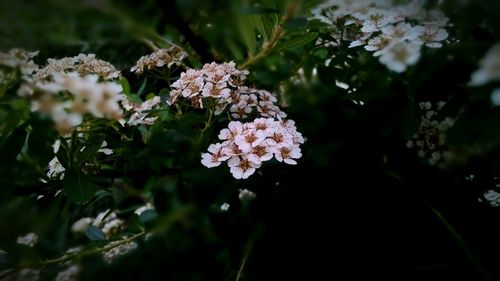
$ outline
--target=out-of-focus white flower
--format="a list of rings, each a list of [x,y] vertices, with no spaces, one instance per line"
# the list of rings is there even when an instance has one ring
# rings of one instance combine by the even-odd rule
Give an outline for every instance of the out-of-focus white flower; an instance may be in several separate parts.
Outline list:
[[[109,80],[119,78],[121,74],[114,66],[107,62],[96,58],[94,54],[80,54],[74,57],[67,57],[59,59],[54,59],[50,58],[46,61],[49,63],[44,67],[40,69],[33,75],[33,79],[37,81],[48,80],[54,76],[58,76],[70,73],[78,73],[79,76],[83,77],[91,74],[96,75],[102,79]]]
[[[491,98],[492,104],[496,106],[500,106],[500,88],[495,89],[492,93],[491,96]]]
[[[480,67],[472,74],[470,84],[474,86],[480,86],[488,83],[494,81],[500,80],[500,42],[491,47],[490,49],[482,59],[479,63]]]
[[[494,190],[487,190],[483,195],[483,196],[489,204],[493,207],[499,207],[500,205],[500,193]]]
[[[121,241],[114,241],[110,243],[109,242],[108,246],[111,246],[119,244],[118,246],[114,247],[107,251],[103,253],[103,257],[106,262],[110,264],[114,261],[119,257],[125,255],[138,247],[137,243],[133,241],[121,244]]]
[[[230,204],[229,204],[225,202],[220,206],[220,210],[223,211],[228,211],[230,207]]]
[[[150,203],[149,202],[143,206],[140,207],[133,212],[139,216],[144,212],[148,210],[154,210],[154,206]]]
[[[420,51],[421,45],[417,43],[413,42],[400,42],[386,49],[382,54],[379,59],[380,62],[387,66],[387,68],[393,71],[400,73],[405,71],[409,65],[413,65],[417,63],[420,57]]]
[[[137,75],[142,74],[146,70],[150,70],[160,68],[166,65],[166,66],[170,68],[174,65],[180,65],[185,58],[187,57],[187,53],[181,49],[175,46],[173,46],[168,49],[159,49],[153,52],[152,54],[141,57],[137,62],[135,66],[130,69],[131,72],[135,72]]]
[[[38,242],[38,235],[34,233],[29,233],[23,236],[19,236],[16,241],[19,245],[20,244],[26,245],[32,247]]]
[[[112,211],[111,213],[109,209],[98,214],[92,224],[93,226],[100,227],[102,231],[106,234],[107,238],[114,234],[118,233],[119,230],[121,230],[125,223],[123,220],[118,218],[116,213]]]
[[[424,8],[425,1],[417,0],[411,0],[404,4],[396,4],[392,1],[374,1],[362,0],[358,1],[344,0],[331,0],[324,3],[312,10],[312,19],[318,19],[332,26],[332,32],[331,36],[335,41],[329,42],[319,38],[317,44],[327,47],[335,47],[339,45],[340,40],[348,41],[350,48],[362,46],[368,51],[373,51],[374,56],[386,55],[380,61],[393,71],[402,72],[406,70],[408,65],[417,63],[421,48],[413,48],[411,53],[403,59],[394,59],[394,52],[404,50],[411,46],[422,45],[433,48],[441,47],[448,36],[446,29],[449,20],[440,10],[428,10]],[[347,28],[338,28],[343,23]],[[342,29],[342,37],[338,31]]]
[[[71,265],[64,270],[59,272],[56,276],[55,279],[55,281],[74,281],[78,280],[78,276],[80,272],[81,269],[80,266],[74,264],[72,265]]]
[[[453,118],[447,117],[443,119],[438,119],[438,112],[444,107],[445,103],[441,101],[434,104],[430,102],[423,102],[419,104],[420,108],[423,113],[419,130],[407,143],[407,148],[417,149],[419,157],[426,159],[427,162],[432,165],[440,165],[445,159],[448,153],[446,142],[446,133],[453,125],[455,121]]]
[[[71,231],[74,233],[82,233],[86,231],[88,227],[90,227],[93,223],[94,219],[89,217],[84,217],[74,222],[72,226],[71,227]]]
[[[113,154],[113,150],[109,148],[105,148],[107,147],[107,143],[108,142],[104,141],[103,142],[100,149],[97,151],[103,153],[106,155],[110,155]]]
[[[135,126],[142,125],[146,126],[153,125],[156,121],[158,117],[148,117],[150,112],[154,109],[159,108],[161,104],[161,99],[159,96],[155,96],[152,98],[140,104],[134,103],[124,96],[121,103],[126,112],[125,117],[121,122],[130,126]]]
[[[247,189],[240,189],[239,191],[238,198],[243,202],[247,202],[251,201],[256,198],[256,194],[253,192]]]
[[[7,53],[0,53],[0,65],[6,66],[11,68],[15,68],[19,69],[22,74],[28,76],[34,72],[38,70],[38,66],[33,62],[33,58],[38,55],[38,51],[33,52],[29,52],[18,48],[13,48]]]
[[[31,97],[31,110],[40,112],[49,116],[54,120],[57,130],[61,133],[68,133],[83,122],[83,118],[85,114],[90,114],[97,118],[105,118],[114,120],[118,120],[122,118],[122,110],[118,102],[123,98],[120,94],[123,91],[121,85],[113,82],[98,82],[98,75],[88,75],[84,77],[80,77],[78,73],[71,73],[63,74],[57,73],[53,75],[53,82],[36,82],[32,85],[34,93]]]

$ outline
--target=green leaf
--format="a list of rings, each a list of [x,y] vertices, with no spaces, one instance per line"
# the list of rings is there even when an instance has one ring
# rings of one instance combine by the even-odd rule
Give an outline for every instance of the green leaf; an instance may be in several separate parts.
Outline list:
[[[130,85],[128,81],[125,77],[122,76],[118,81],[118,82],[122,87],[123,89],[123,93],[128,94],[130,93]]]
[[[280,51],[292,48],[295,48],[303,46],[311,42],[317,38],[318,34],[313,32],[314,33],[308,33],[300,36],[294,37],[291,39],[283,42],[277,45],[274,49],[274,51]]]
[[[78,150],[76,154],[76,159],[75,164],[74,162],[76,168],[80,167],[81,165],[91,157],[94,156],[101,147],[105,137],[103,134],[94,137],[90,137],[88,141],[84,145],[85,147],[83,151]]]
[[[95,188],[86,176],[78,171],[72,170],[67,170],[65,174],[64,181],[64,191],[67,197],[74,203],[78,204],[82,204],[86,203],[94,196],[95,192]]]
[[[256,41],[255,28],[254,21],[253,21],[251,16],[240,16],[238,22],[238,26],[241,34],[242,40],[244,43],[247,49],[249,55],[252,56],[255,54],[257,42]]]
[[[283,26],[287,29],[293,30],[295,29],[299,29],[307,26],[308,22],[307,18],[301,17],[295,17],[297,18],[292,18],[292,19],[284,23]]]
[[[0,149],[0,156],[4,164],[5,163],[10,163],[14,161],[24,145],[27,134],[26,130],[22,128],[16,128],[11,134],[5,141],[2,145]]]
[[[94,241],[97,241],[106,240],[106,236],[104,232],[99,228],[95,226],[90,226],[90,227],[86,229],[85,233],[88,238]]]
[[[247,7],[242,7],[241,10],[242,14],[251,15],[270,14],[279,13],[279,11],[273,8],[270,8],[258,6],[245,6]]]
[[[149,210],[143,211],[139,217],[140,222],[143,224],[145,224],[154,220],[158,215],[156,211],[157,210],[151,209]]]

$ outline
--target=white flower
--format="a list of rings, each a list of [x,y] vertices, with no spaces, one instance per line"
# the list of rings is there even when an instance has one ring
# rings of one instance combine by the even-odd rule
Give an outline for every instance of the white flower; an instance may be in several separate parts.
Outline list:
[[[500,43],[496,43],[493,47],[491,47],[484,57],[480,60],[480,68],[473,73],[471,77],[471,81],[470,84],[474,86],[480,86],[488,83],[494,81],[500,80]]]
[[[228,166],[230,167],[230,171],[234,178],[239,179],[246,179],[255,172],[256,168],[260,168],[260,164],[256,164],[250,161],[249,159],[240,157],[231,157],[228,161]]]
[[[437,27],[438,26],[429,25],[425,27],[424,32],[420,35],[420,39],[427,47],[434,48],[438,48],[442,47],[442,43],[440,43],[448,38],[448,33],[445,29]]]
[[[0,65],[2,65],[13,68],[18,68],[23,75],[29,76],[34,72],[38,70],[38,66],[33,62],[32,58],[38,55],[39,51],[31,52],[26,51],[19,49],[15,48],[6,53],[0,53]]]
[[[201,163],[205,166],[209,168],[215,167],[220,165],[221,163],[222,162],[227,160],[230,156],[227,155],[223,149],[224,148],[222,144],[218,143],[214,144],[211,144],[208,148],[209,153],[203,153],[202,155],[202,159]]]
[[[38,235],[34,233],[29,233],[23,236],[19,236],[16,241],[19,245],[20,244],[32,247],[38,242]]]
[[[55,281],[76,281],[81,269],[80,266],[74,264],[72,265],[71,265],[63,271],[59,272],[55,278]]]
[[[230,206],[231,205],[225,202],[220,206],[220,210],[223,211],[228,211]]]
[[[154,210],[154,206],[150,203],[148,201],[148,203],[140,207],[133,212],[139,216],[144,212],[148,210]]]
[[[104,140],[103,142],[100,149],[97,151],[103,153],[106,155],[110,155],[113,154],[113,150],[108,148],[106,148],[107,144],[106,140],[105,142]]]
[[[72,226],[71,227],[71,231],[75,233],[80,233],[85,232],[87,228],[91,226],[94,220],[93,218],[88,217],[84,217],[74,222]]]
[[[240,201],[244,202],[248,202],[256,198],[256,194],[253,192],[247,189],[239,189],[239,193],[238,196],[240,200]]]
[[[142,74],[146,70],[150,70],[162,67],[166,65],[170,68],[174,65],[178,65],[182,64],[182,61],[187,57],[187,53],[181,49],[175,46],[173,46],[168,49],[159,49],[149,55],[141,57],[137,62],[135,66],[130,69],[131,72],[135,72],[137,75]]]
[[[491,98],[492,104],[496,106],[500,106],[500,88],[495,89],[492,93],[491,96]]]
[[[413,65],[417,63],[420,57],[420,49],[421,45],[417,43],[413,42],[400,42],[387,49],[379,58],[380,62],[384,64],[391,70],[399,73],[404,72],[409,65]]]
[[[227,84],[226,82],[220,82],[216,84],[215,84],[211,82],[207,82],[204,86],[203,89],[202,94],[204,97],[221,98],[228,98],[231,92],[229,88],[226,88]]]
[[[492,207],[499,207],[500,205],[500,193],[494,190],[487,190],[483,195],[483,196]]]
[[[270,160],[273,156],[273,149],[268,145],[264,143],[257,146],[251,148],[250,152],[248,152],[247,157],[250,161],[256,164],[260,164],[263,162]]]
[[[221,130],[218,136],[219,139],[224,141],[223,145],[224,144],[226,144],[234,142],[236,136],[242,133],[243,127],[242,128],[242,123],[238,121],[231,121],[228,125],[228,126],[227,130],[226,128]]]
[[[284,162],[291,165],[295,165],[298,163],[293,159],[297,159],[302,157],[301,151],[299,147],[297,146],[283,146],[281,147],[276,147],[274,153],[276,159],[280,162]]]
[[[119,244],[121,245],[119,245],[114,247],[107,251],[103,253],[103,257],[105,261],[109,264],[110,264],[114,261],[119,257],[125,255],[138,247],[137,243],[135,241],[131,241],[126,243],[121,244],[120,240],[116,241],[114,241],[108,244],[108,246],[113,246]]]
[[[49,163],[47,175],[50,178],[63,180],[64,176],[65,169],[59,161],[57,157],[54,157]]]
[[[239,148],[242,152],[250,152],[252,148],[257,146],[263,142],[266,139],[267,135],[266,133],[262,131],[249,130],[245,130],[235,138],[235,143]]]

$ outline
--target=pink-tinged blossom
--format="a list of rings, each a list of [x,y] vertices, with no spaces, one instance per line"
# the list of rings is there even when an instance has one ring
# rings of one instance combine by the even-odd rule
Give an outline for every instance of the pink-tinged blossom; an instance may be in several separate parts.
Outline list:
[[[239,179],[246,179],[250,176],[255,173],[256,169],[260,167],[260,164],[256,164],[250,161],[249,159],[241,157],[231,157],[228,162],[228,166],[230,167],[230,171],[234,178]]]
[[[277,161],[292,165],[298,164],[296,160],[302,156],[299,145],[305,142],[301,133],[297,131],[294,121],[281,119],[276,120],[272,118],[256,118],[254,121],[245,123],[237,121],[233,121],[229,123],[228,128],[222,129],[219,134],[219,138],[223,143],[212,144],[209,148],[207,153],[202,154],[202,165],[209,167],[213,167],[218,166],[226,160],[231,173],[234,178],[241,179],[247,178],[251,175],[265,162],[275,158]]]
[[[202,161],[201,161],[203,165],[209,168],[216,167],[220,165],[222,161],[224,161],[228,160],[230,156],[226,155],[224,151],[223,152],[223,147],[221,143],[217,143],[215,144],[211,144],[208,148],[209,153],[203,153],[202,156]]]

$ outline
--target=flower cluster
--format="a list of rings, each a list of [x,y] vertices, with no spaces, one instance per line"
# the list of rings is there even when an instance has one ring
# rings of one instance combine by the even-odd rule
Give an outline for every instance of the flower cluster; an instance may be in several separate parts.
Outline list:
[[[228,128],[221,130],[218,136],[222,143],[211,144],[208,148],[208,153],[202,154],[202,164],[209,168],[216,167],[226,161],[232,175],[237,179],[245,179],[252,175],[263,163],[274,158],[280,162],[284,162],[293,165],[297,164],[296,160],[302,156],[299,145],[303,143],[304,139],[301,134],[297,131],[293,120],[281,120],[277,121],[272,118],[257,118],[252,122],[242,123],[238,121],[233,121],[229,123]]]
[[[242,84],[248,74],[247,70],[238,70],[233,62],[228,63],[218,64],[215,63],[207,64],[200,70],[191,69],[181,74],[181,78],[172,85],[174,89],[171,93],[168,102],[171,106],[181,96],[189,100],[194,107],[199,108],[203,108],[203,98],[215,99],[215,115],[221,115],[228,107],[232,117],[236,119],[243,119],[250,116],[273,117],[279,117],[283,118],[287,115],[276,105],[277,101],[277,97],[265,90],[250,88]]]
[[[439,111],[444,107],[445,103],[441,101],[434,105],[430,102],[423,102],[419,104],[420,107],[423,112],[422,119],[418,132],[414,134],[413,139],[407,142],[407,147],[412,148],[416,147],[418,150],[418,154],[421,158],[428,159],[429,164],[436,165],[440,163],[445,157],[447,152],[446,135],[447,130],[454,124],[455,120],[449,117],[447,117],[441,120],[438,120]]]
[[[74,128],[82,123],[85,115],[88,114],[98,118],[105,118],[113,120],[120,120],[122,117],[122,111],[119,102],[123,97],[121,94],[122,90],[122,86],[114,82],[98,82],[98,75],[89,75],[82,77],[76,72],[64,74],[53,74],[53,82],[44,82],[38,81],[29,85],[24,95],[28,96],[31,100],[31,110],[35,112],[40,112],[51,117],[55,124],[57,130],[61,133],[66,133],[71,132]]]
[[[125,111],[125,113],[128,117],[126,121],[123,119],[119,121],[122,125],[126,124],[130,126],[146,125],[153,125],[158,117],[148,117],[149,113],[154,109],[159,107],[161,104],[161,98],[158,96],[154,96],[154,97],[140,104],[135,103],[126,98],[121,101],[122,106]]]
[[[379,61],[385,65],[391,70],[400,73],[405,71],[409,65],[415,65],[420,57],[422,45],[432,48],[442,47],[442,43],[449,37],[445,28],[449,20],[440,10],[425,10],[421,0],[413,0],[403,5],[395,5],[389,0],[385,1],[363,0],[359,1],[341,0],[333,0],[318,6],[313,12],[313,17],[331,25],[341,26],[346,32],[336,32],[331,35],[338,41],[332,45],[338,45],[340,40],[350,40],[350,47],[364,46],[367,51],[374,52],[374,57],[379,57]]]
[[[0,65],[12,68],[18,68],[23,75],[30,75],[34,72],[38,70],[38,65],[35,64],[32,59],[38,55],[38,51],[33,52],[29,52],[18,48],[13,48],[7,53],[0,53]]]
[[[110,63],[96,58],[94,54],[80,54],[73,57],[67,57],[60,59],[55,59],[49,58],[46,66],[38,70],[33,76],[33,80],[39,81],[50,80],[51,77],[55,75],[60,75],[63,73],[69,73],[76,72],[81,76],[85,76],[90,74],[94,74],[105,80],[112,80],[120,77],[120,71],[118,70]]]
[[[134,72],[139,75],[143,73],[145,70],[149,70],[161,68],[166,65],[169,69],[173,65],[180,65],[185,58],[187,57],[187,53],[178,47],[173,46],[168,49],[159,49],[151,54],[144,56],[143,55],[129,71]]]
[[[98,214],[95,218],[89,217],[85,217],[80,219],[73,223],[72,228],[71,226],[71,231],[75,233],[80,233],[85,232],[88,227],[93,226],[99,227],[107,237],[117,233],[122,229],[124,225],[124,220],[117,218],[117,214],[113,211],[111,213],[109,209]]]
[[[238,70],[233,62],[220,64],[213,62],[210,64],[205,64],[201,70],[189,69],[181,74],[180,78],[171,85],[173,89],[170,94],[168,101],[169,105],[174,104],[179,97],[187,98],[195,108],[203,108],[203,102],[202,98],[210,98],[218,100],[224,99],[231,100],[231,95],[235,93],[242,84],[248,74],[247,70]]]
[[[250,88],[241,85],[237,90],[232,93],[229,98],[222,98],[217,101],[215,114],[217,115],[221,114],[228,106],[232,117],[236,119],[243,119],[249,116],[274,117],[286,118],[286,114],[276,105],[277,101],[277,97],[265,90]]]

